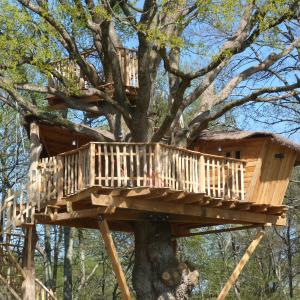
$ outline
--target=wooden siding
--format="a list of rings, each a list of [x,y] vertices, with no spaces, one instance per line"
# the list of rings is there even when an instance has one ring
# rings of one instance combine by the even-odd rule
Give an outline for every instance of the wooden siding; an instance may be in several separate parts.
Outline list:
[[[236,141],[204,142],[198,144],[200,145],[195,146],[194,150],[212,154],[216,154],[224,156],[230,152],[232,157],[238,151],[240,151],[240,158],[246,161],[245,170],[245,176],[244,180],[246,196],[245,195],[246,200],[260,204],[281,205],[286,191],[291,173],[297,156],[296,152],[286,147],[277,144],[273,142],[268,138],[256,138],[254,139],[240,140]],[[281,159],[274,157],[278,153],[282,153],[284,157]]]
[[[270,141],[265,144],[265,151],[262,151],[262,164],[260,176],[257,180],[255,187],[255,193],[251,200],[255,200],[255,202],[276,205],[281,205],[289,182],[289,178],[291,174],[296,158],[296,152],[280,145],[275,144]],[[283,154],[284,157],[282,159],[274,157],[277,154]]]

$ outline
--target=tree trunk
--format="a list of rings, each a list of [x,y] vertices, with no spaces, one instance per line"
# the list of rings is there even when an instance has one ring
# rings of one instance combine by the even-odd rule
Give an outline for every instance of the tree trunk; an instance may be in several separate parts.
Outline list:
[[[25,278],[22,284],[23,300],[30,300],[35,299],[35,272],[34,255],[36,244],[38,240],[38,238],[36,232],[35,226],[31,226],[26,229],[26,231],[25,240],[23,252],[23,263],[22,261],[23,269],[25,274]]]
[[[53,278],[52,262],[51,253],[52,249],[51,244],[51,238],[50,225],[45,225],[44,227],[45,251],[46,255],[44,258],[44,265],[45,283],[46,287],[52,290],[54,289]]]
[[[64,227],[64,279],[64,300],[72,300],[72,265],[73,247],[73,243],[72,232],[71,228],[67,227]]]
[[[162,299],[175,300],[188,299],[193,289],[198,282],[199,275],[197,271],[191,271],[185,263],[179,262],[174,251],[171,234],[171,229],[169,223],[165,222],[137,222],[134,224],[135,232],[135,262],[133,272],[133,285],[138,300],[164,300]]]

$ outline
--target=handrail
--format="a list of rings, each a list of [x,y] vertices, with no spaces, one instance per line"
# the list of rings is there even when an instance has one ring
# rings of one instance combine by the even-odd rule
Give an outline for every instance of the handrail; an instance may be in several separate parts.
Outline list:
[[[117,54],[119,61],[123,82],[126,87],[131,87],[138,88],[138,65],[137,50],[127,49],[128,48],[117,47]],[[71,78],[79,89],[84,89],[89,86],[89,82],[85,78],[85,76],[77,63],[75,59],[69,58],[67,57],[60,60],[51,63],[58,73],[63,74],[69,81]],[[54,87],[62,85],[58,78],[52,75],[49,79],[48,84]],[[93,53],[93,50],[89,50],[83,54],[87,57]]]
[[[145,146],[150,145],[154,146],[156,145],[160,145],[161,147],[165,147],[171,149],[178,150],[187,153],[194,154],[199,156],[204,155],[208,157],[210,157],[218,159],[222,159],[230,161],[242,162],[246,164],[246,160],[229,157],[225,157],[220,155],[210,154],[193,150],[188,149],[180,147],[176,147],[176,146],[159,143],[133,142],[89,142],[75,149],[60,153],[58,156],[63,156],[71,154],[81,150],[86,149],[92,144],[108,145],[120,145],[118,146],[127,145],[133,145],[131,146],[138,145]]]
[[[90,142],[76,149],[62,153],[53,158],[42,159],[38,165],[39,194],[48,202],[52,199],[56,199],[77,193],[88,187],[97,186],[116,188],[125,187],[150,187],[159,188],[164,187],[176,190],[205,194],[209,196],[221,198],[228,197],[232,199],[244,200],[244,175],[246,161],[237,159],[214,155],[157,143],[133,143],[111,142]]]

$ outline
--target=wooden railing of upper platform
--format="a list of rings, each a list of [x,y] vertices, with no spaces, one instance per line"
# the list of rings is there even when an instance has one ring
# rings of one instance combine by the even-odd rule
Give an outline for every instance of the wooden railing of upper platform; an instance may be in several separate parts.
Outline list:
[[[168,188],[172,190],[179,190],[196,193],[202,193],[210,197],[240,200],[244,200],[244,170],[245,162],[241,160],[211,155],[160,144],[126,143],[99,143],[93,142],[78,149],[61,154],[56,157],[47,158],[40,161],[38,169],[37,179],[34,184],[37,190],[36,196],[40,197],[40,201],[47,201],[75,194],[89,187],[96,186],[115,188],[131,188],[138,187],[161,188]]]
[[[138,88],[138,66],[137,51],[132,49],[121,48],[117,48],[117,53],[119,60],[124,86]],[[54,63],[55,70],[69,82],[74,90],[80,90],[87,89],[90,85],[86,79],[79,66],[76,61],[72,59],[67,58]],[[58,90],[64,90],[65,88],[60,80],[53,75],[48,82],[49,86],[54,88]],[[83,56],[87,57],[96,53],[96,50],[90,50],[83,53]]]

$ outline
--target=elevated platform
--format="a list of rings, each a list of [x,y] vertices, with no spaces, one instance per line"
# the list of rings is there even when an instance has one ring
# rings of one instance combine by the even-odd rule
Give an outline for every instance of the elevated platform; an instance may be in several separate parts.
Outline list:
[[[138,220],[165,220],[170,222],[174,231],[174,235],[188,233],[190,229],[205,226],[224,224],[233,224],[262,225],[269,223],[276,225],[285,225],[285,218],[286,206],[261,203],[256,203],[245,198],[244,179],[245,161],[239,159],[227,158],[159,144],[103,143],[92,142],[80,148],[60,154],[56,156],[40,160],[32,186],[34,202],[39,209],[35,214],[35,222],[46,224],[58,224],[76,227],[97,228],[98,216],[104,213],[112,230],[132,231],[131,221]]]
[[[48,83],[49,87],[65,92],[73,97],[82,103],[96,103],[102,100],[100,96],[89,92],[89,90],[92,86],[87,79],[74,59],[67,58],[56,62],[52,64],[60,78],[53,76],[49,78]],[[118,47],[117,52],[124,87],[126,95],[133,106],[136,101],[136,98],[139,85],[138,82],[138,65],[137,50]],[[90,49],[80,53],[98,73],[100,78],[103,78],[102,82],[96,88],[103,90],[105,90],[108,95],[113,95],[114,89],[114,82],[108,82],[104,77],[103,72],[99,67],[95,60],[95,53],[97,57],[97,53],[95,49]],[[48,104],[48,108],[51,110],[59,110],[68,108],[68,106],[60,97],[50,94],[47,96]]]

